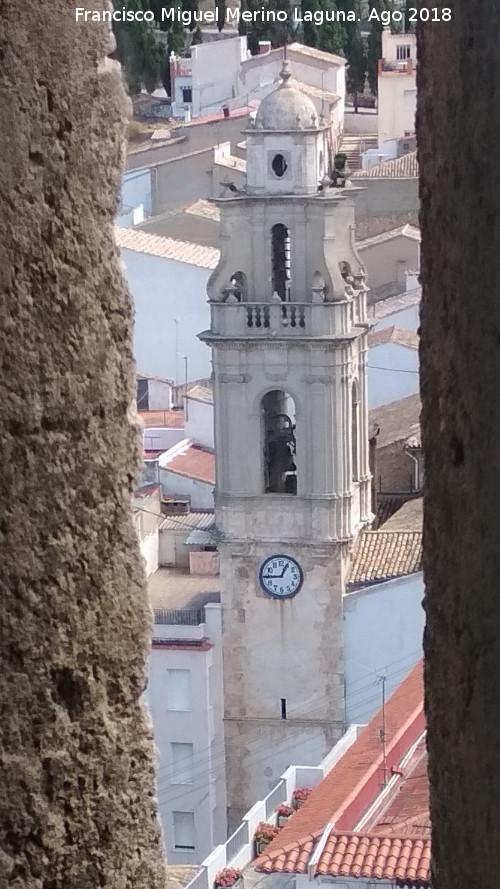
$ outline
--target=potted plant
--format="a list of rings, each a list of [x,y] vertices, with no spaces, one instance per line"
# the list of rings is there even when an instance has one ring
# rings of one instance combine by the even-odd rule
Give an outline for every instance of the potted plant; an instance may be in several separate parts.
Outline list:
[[[221,889],[227,889],[227,887],[234,887],[241,879],[241,871],[237,869],[229,867],[226,867],[217,873],[214,880],[214,887],[221,887]]]
[[[279,827],[283,827],[286,823],[294,811],[293,807],[287,804],[283,803],[276,807],[277,819],[277,823]]]
[[[265,822],[260,822],[257,826],[254,836],[256,856],[260,855],[267,845],[278,835],[280,828],[269,823]]]
[[[312,792],[312,788],[298,788],[293,792],[292,797],[292,805],[294,809],[298,809],[308,798]]]

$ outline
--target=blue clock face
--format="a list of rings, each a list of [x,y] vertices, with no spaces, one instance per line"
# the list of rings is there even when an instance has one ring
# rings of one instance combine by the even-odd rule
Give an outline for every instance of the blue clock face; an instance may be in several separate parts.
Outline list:
[[[265,560],[262,564],[259,571],[259,582],[264,591],[270,596],[281,599],[293,597],[299,590],[303,582],[303,573],[301,568],[297,561],[290,557],[285,555],[274,555]]]

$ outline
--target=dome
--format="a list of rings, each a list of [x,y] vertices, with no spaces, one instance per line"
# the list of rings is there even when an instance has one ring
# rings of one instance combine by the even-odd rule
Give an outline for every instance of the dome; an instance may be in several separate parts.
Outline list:
[[[309,129],[317,126],[317,113],[313,102],[302,92],[290,83],[291,75],[289,68],[289,63],[285,61],[281,72],[282,84],[261,101],[255,119],[255,128],[274,131]]]

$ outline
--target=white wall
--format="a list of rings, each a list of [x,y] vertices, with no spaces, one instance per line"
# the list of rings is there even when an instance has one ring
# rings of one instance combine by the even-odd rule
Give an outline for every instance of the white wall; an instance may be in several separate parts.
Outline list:
[[[424,623],[424,612],[422,606],[424,588],[422,571],[408,576],[369,586],[344,596],[344,641],[347,723],[366,723],[376,712],[382,704],[382,688],[377,673],[386,675],[385,693],[387,697],[399,684],[412,667],[422,656],[422,638]]]
[[[143,432],[143,446],[145,450],[168,450],[176,444],[183,440],[187,437],[184,429],[174,429],[163,427],[144,427]]]
[[[388,328],[394,325],[398,327],[417,332],[420,323],[419,312],[419,304],[415,305],[388,315],[377,322],[374,328],[376,330]]]
[[[368,358],[368,405],[370,409],[398,400],[419,391],[419,370],[418,350],[393,343],[387,343],[381,345],[370,347]]]
[[[237,37],[194,46],[191,49],[192,66],[193,116],[198,116],[211,106],[221,104],[237,96],[240,66],[242,59],[246,57],[246,37]]]
[[[185,437],[210,449],[214,449],[214,412],[213,403],[209,403],[192,398],[188,398],[185,425]]]
[[[214,484],[210,483],[209,484],[169,471],[167,467],[160,467],[160,480],[163,496],[176,496],[182,498],[190,498],[191,509],[214,509]]]
[[[172,386],[168,381],[154,378],[148,379],[148,394],[149,410],[154,411],[158,410],[167,411],[171,409],[172,403]]]
[[[132,227],[133,223],[134,210],[143,207],[143,217],[151,216],[151,176],[149,168],[148,170],[134,171],[125,174],[122,184],[120,204],[120,209],[116,221],[117,226]]]
[[[210,349],[198,340],[196,335],[210,326],[210,316],[207,302],[206,287],[211,270],[122,248],[121,254],[126,270],[126,277],[132,293],[135,311],[134,342],[135,361],[142,373],[183,381],[184,367],[182,356],[187,355],[190,378],[194,379],[210,377],[211,363]],[[178,319],[178,354],[176,358],[176,330],[175,319]]]
[[[366,266],[370,288],[376,288],[383,285],[397,281],[405,284],[405,270],[418,268],[419,262],[420,242],[413,238],[400,234],[389,239],[372,244],[361,241],[357,244],[363,262]]]
[[[168,529],[160,530],[159,535],[159,566],[174,566],[180,568],[189,568],[189,554],[193,547],[186,546],[186,540],[190,532],[190,528],[182,528],[181,530],[175,531]]]
[[[159,568],[159,533],[157,529],[140,541],[140,545],[141,555],[145,561],[146,573],[146,577],[152,574]]]
[[[222,679],[221,641],[221,610],[219,604],[205,605],[205,623],[198,626],[173,626],[154,624],[153,638],[209,639],[213,646],[209,651],[173,650],[152,647],[149,663],[149,677],[146,697],[152,717],[155,743],[158,750],[157,789],[160,814],[169,864],[200,864],[215,846],[225,841],[226,835]],[[167,673],[169,669],[190,670],[190,693],[189,710],[168,710]],[[195,833],[195,847],[194,851],[174,849],[173,815],[175,811],[194,813]],[[193,744],[193,754],[191,783],[176,783],[176,775],[172,772],[171,743]]]
[[[406,132],[415,132],[416,94],[416,76],[414,72],[410,74],[384,73],[378,77],[378,143],[404,136]]]

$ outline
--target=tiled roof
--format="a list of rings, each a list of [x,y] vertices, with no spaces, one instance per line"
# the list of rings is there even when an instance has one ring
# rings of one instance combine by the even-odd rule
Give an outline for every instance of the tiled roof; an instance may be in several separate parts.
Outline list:
[[[417,288],[386,298],[380,300],[371,306],[369,310],[370,316],[377,322],[388,316],[407,309],[419,304],[421,300],[421,287]]]
[[[385,243],[394,239],[402,236],[418,242],[421,241],[420,229],[416,226],[405,224],[405,225],[385,231],[370,237],[357,241],[357,246],[359,250],[363,250],[379,244]]]
[[[306,873],[310,857],[318,841],[328,826],[335,826],[336,833],[352,832],[354,827],[378,797],[383,782],[384,762],[380,733],[382,717],[380,711],[361,732],[357,739],[330,771],[257,860],[256,869],[266,873]],[[389,698],[385,706],[385,768],[389,774],[396,768],[422,735],[425,725],[423,706],[423,667],[420,661]]]
[[[198,385],[196,385],[189,389],[187,394],[188,398],[195,400],[204,402],[209,404],[213,404],[214,398],[213,387],[209,387]]]
[[[406,154],[399,158],[384,161],[371,167],[366,170],[358,170],[352,174],[352,179],[367,178],[385,178],[400,179],[417,178],[419,174],[417,155],[417,151]]]
[[[172,410],[168,411],[139,411],[138,414],[144,428],[153,427],[157,427],[181,429],[184,427],[184,414],[183,410]]]
[[[304,45],[298,42],[293,42],[287,46],[287,55],[289,57],[295,53],[299,55],[306,56],[325,62],[329,65],[335,64],[343,66],[346,64],[346,59],[330,52],[322,51],[312,47]]]
[[[383,531],[410,531],[421,532],[423,524],[423,501],[422,496],[414,499],[409,500],[389,517],[383,525]]]
[[[397,530],[391,531],[386,531],[384,525],[381,530],[373,531],[364,531],[359,535],[349,579],[349,585],[360,585],[377,582],[414,573],[422,569],[422,532]]]
[[[220,209],[205,199],[200,199],[185,208],[185,212],[192,215],[198,216],[219,222],[220,220]]]
[[[403,774],[397,778],[389,796],[389,804],[386,799],[381,799],[379,805],[361,827],[367,832],[401,837],[430,836],[429,791],[426,737],[423,735],[409,760],[401,770]]]
[[[232,169],[238,170],[240,172],[246,172],[246,160],[232,155],[216,155],[214,163],[217,165]]]
[[[421,400],[419,394],[415,393],[402,399],[369,410],[369,426],[377,424],[380,430],[377,440],[377,448],[380,449],[395,442],[404,441],[412,435],[419,435],[420,427]]]
[[[188,264],[208,269],[215,269],[219,259],[220,251],[214,248],[152,234],[135,228],[127,228],[115,226],[115,239],[119,248],[147,254]]]
[[[178,514],[165,517],[160,526],[160,531],[169,530],[185,530],[187,533],[194,529],[211,529],[214,525],[214,512],[201,512],[193,511],[185,514]]]
[[[378,530],[395,512],[401,508],[405,501],[405,495],[396,495],[392,496],[378,493],[377,498],[377,503],[376,516],[372,526],[372,530]]]
[[[426,837],[418,838],[402,838],[391,836],[352,834],[340,834],[332,832],[328,838],[315,870],[316,874],[334,877],[348,877],[385,880],[424,883],[428,884],[430,880],[430,862],[431,858],[430,839]]]
[[[416,350],[418,350],[419,344],[419,336],[413,331],[393,325],[391,327],[383,328],[373,331],[368,334],[368,344],[370,348],[385,344],[392,343]]]
[[[215,485],[215,454],[209,450],[185,440],[167,452],[161,462],[161,468],[165,471],[171,472],[209,484]]]

